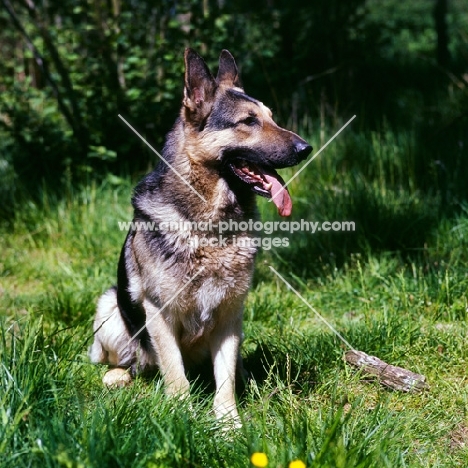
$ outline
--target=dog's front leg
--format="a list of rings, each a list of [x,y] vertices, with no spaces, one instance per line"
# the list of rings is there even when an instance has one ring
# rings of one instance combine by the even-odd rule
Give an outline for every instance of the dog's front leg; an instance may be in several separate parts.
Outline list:
[[[166,393],[170,395],[178,395],[182,396],[189,393],[189,383],[185,375],[185,371],[181,351],[174,324],[168,323],[159,309],[150,300],[146,299],[144,303],[147,319],[146,325],[153,345],[156,351],[159,368],[164,380]]]
[[[241,314],[233,322],[223,323],[219,323],[212,333],[210,339],[210,349],[213,363],[216,386],[216,392],[214,400],[214,409],[216,417],[219,419],[226,417],[232,418],[234,423],[237,427],[241,426],[239,417],[236,406],[235,395],[235,379],[239,348],[241,340],[242,326],[242,319]]]

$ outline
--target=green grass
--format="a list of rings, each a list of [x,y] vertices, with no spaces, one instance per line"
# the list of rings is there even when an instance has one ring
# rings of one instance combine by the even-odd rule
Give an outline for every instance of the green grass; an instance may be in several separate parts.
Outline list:
[[[363,135],[350,133],[316,160],[290,187],[295,205],[294,219],[323,220],[355,220],[358,230],[354,233],[296,233],[290,236],[291,247],[263,252],[258,259],[254,286],[246,304],[243,355],[253,378],[239,400],[243,429],[226,434],[211,414],[212,394],[194,381],[194,393],[186,402],[167,399],[158,379],[151,381],[138,378],[129,389],[107,391],[100,382],[106,368],[89,364],[87,354],[96,299],[115,280],[116,262],[125,234],[117,229],[117,220],[130,220],[131,181],[112,179],[64,194],[61,199],[53,199],[45,190],[42,203],[22,205],[12,221],[1,226],[0,301],[2,316],[0,327],[0,466],[11,467],[248,467],[252,452],[266,452],[270,467],[287,467],[291,460],[301,459],[310,467],[462,467],[468,455],[467,386],[467,263],[468,216],[462,208],[456,216],[441,215],[439,194],[418,189],[412,133]],[[403,394],[385,389],[376,382],[367,382],[343,363],[343,345],[328,329],[267,267],[272,265],[358,349],[427,376],[431,391],[420,394]],[[259,201],[264,220],[276,219],[273,205]]]

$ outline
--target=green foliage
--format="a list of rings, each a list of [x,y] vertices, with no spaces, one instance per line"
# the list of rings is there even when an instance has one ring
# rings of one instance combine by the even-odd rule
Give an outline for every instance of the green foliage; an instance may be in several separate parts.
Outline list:
[[[0,10],[0,43],[3,59],[0,65],[0,127],[1,145],[0,168],[2,212],[11,216],[13,202],[33,197],[39,198],[44,183],[61,190],[65,186],[98,177],[105,173],[140,173],[154,163],[154,155],[127,129],[117,115],[122,114],[159,150],[166,134],[175,119],[182,95],[183,49],[189,45],[199,51],[214,70],[220,49],[229,48],[238,59],[247,91],[271,106],[280,122],[295,130],[317,135],[325,125],[335,125],[343,118],[357,113],[360,128],[384,133],[388,128],[413,130],[422,147],[414,150],[423,157],[416,171],[426,189],[436,183],[448,198],[461,189],[463,182],[457,175],[466,171],[466,111],[467,105],[466,60],[467,40],[465,32],[468,15],[464,1],[451,2],[447,17],[450,63],[448,68],[438,68],[435,61],[437,36],[434,25],[432,0],[410,2],[357,0],[347,2],[323,0],[305,5],[297,0],[271,4],[244,2],[196,2],[188,0],[172,4],[155,0],[149,2],[49,1],[48,5],[1,0],[11,8]],[[44,61],[45,69],[40,68],[38,58]]]
[[[212,11],[194,1],[179,2],[176,9],[166,3],[155,0],[150,2],[113,2],[112,6],[105,2],[50,2],[46,8],[39,5],[33,10],[26,4],[15,4],[12,15],[1,9],[0,22],[9,26],[0,32],[0,43],[4,51],[4,59],[0,65],[1,88],[8,91],[1,94],[1,117],[4,155],[1,160],[5,168],[1,167],[3,177],[12,172],[16,178],[15,184],[22,183],[30,188],[33,195],[44,179],[48,182],[86,180],[90,173],[108,171],[138,171],[146,167],[152,158],[118,118],[121,113],[160,149],[165,135],[175,118],[182,95],[183,49],[189,45],[203,52],[209,63],[214,66],[221,48],[232,47],[234,52],[246,56],[245,69],[249,69],[249,56],[272,56],[276,50],[274,29],[267,39],[256,25],[260,15],[235,15],[228,12]],[[36,62],[43,59],[46,69],[41,69]],[[265,15],[261,24],[266,24],[272,15]]]
[[[292,282],[305,298],[356,347],[390,362],[426,374],[431,385],[429,394],[404,395],[383,390],[374,382],[364,382],[343,365],[341,343],[292,292],[265,275],[256,285],[247,302],[243,354],[253,378],[239,401],[245,427],[240,432],[225,434],[211,415],[212,394],[195,389],[191,399],[176,403],[165,396],[158,379],[152,382],[138,378],[131,388],[108,392],[99,381],[105,369],[90,365],[85,354],[91,339],[91,320],[95,299],[114,280],[119,248],[125,234],[117,229],[117,221],[129,219],[128,200],[132,184],[91,186],[63,201],[44,196],[41,207],[33,204],[17,215],[13,228],[2,230],[3,257],[0,267],[2,286],[0,306],[5,312],[0,328],[0,411],[1,421],[0,466],[134,466],[138,467],[195,466],[245,467],[252,452],[265,451],[271,466],[286,467],[292,459],[301,459],[310,467],[456,466],[466,455],[457,438],[463,428],[467,394],[464,388],[467,285],[465,267],[467,216],[442,221],[429,237],[426,251],[409,262],[392,252],[362,256],[354,255],[339,269],[325,269],[313,276],[301,276],[298,264],[261,255],[259,266],[267,259]]]
[[[20,33],[5,9],[0,10],[0,201],[2,257],[0,263],[0,466],[246,467],[253,452],[266,452],[270,466],[286,467],[293,458],[303,460],[308,467],[391,467],[462,466],[466,460],[466,331],[468,281],[466,274],[468,227],[466,192],[468,108],[466,2],[453,0],[448,15],[450,64],[444,68],[436,64],[433,1],[373,1],[259,2],[96,2],[51,0],[28,12],[29,2],[12,2],[24,31]],[[265,251],[259,257],[253,290],[246,303],[244,357],[253,378],[239,399],[244,426],[240,432],[225,433],[211,415],[212,394],[196,381],[192,398],[176,403],[165,396],[158,377],[153,382],[138,378],[130,389],[108,392],[99,381],[105,369],[90,365],[86,356],[96,298],[115,281],[117,256],[125,236],[116,223],[131,220],[130,198],[134,177],[153,164],[153,157],[117,117],[121,114],[159,148],[176,115],[182,95],[183,49],[188,45],[200,51],[214,69],[220,49],[229,48],[239,61],[246,90],[272,107],[280,122],[306,136],[317,151],[354,113],[358,118],[289,186],[294,203],[293,220],[354,220],[356,232],[297,232],[290,236],[290,248]],[[274,265],[354,347],[426,375],[432,390],[420,395],[404,395],[384,390],[375,382],[365,382],[342,363],[342,343],[298,298],[273,277],[267,265]],[[45,59],[50,76],[37,72],[24,32]],[[263,220],[277,220],[269,202],[259,200]],[[285,169],[285,180],[295,172]]]

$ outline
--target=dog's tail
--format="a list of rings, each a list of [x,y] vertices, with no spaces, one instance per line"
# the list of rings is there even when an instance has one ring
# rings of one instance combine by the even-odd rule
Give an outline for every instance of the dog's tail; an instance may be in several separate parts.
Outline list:
[[[94,340],[89,350],[89,357],[93,363],[102,363],[117,366],[121,360],[118,356],[118,342],[122,341],[121,337],[128,335],[121,317],[117,302],[117,289],[114,287],[105,292],[99,299],[93,328],[94,336]],[[127,340],[130,340],[130,335]]]
[[[101,296],[98,302],[97,311],[94,322],[94,340],[89,350],[89,354],[90,360],[94,363],[107,364],[115,367],[130,368],[133,374],[146,370],[151,370],[157,366],[157,359],[154,353],[148,352],[141,348],[139,340],[133,340],[123,320],[117,301],[117,287],[112,287]]]

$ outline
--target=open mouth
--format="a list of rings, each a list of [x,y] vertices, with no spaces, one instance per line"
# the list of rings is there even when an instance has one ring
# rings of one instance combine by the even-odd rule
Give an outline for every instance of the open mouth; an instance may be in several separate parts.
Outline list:
[[[244,159],[236,159],[230,161],[228,165],[231,170],[237,177],[250,186],[253,191],[259,195],[272,199],[278,209],[278,213],[282,216],[290,216],[292,209],[292,201],[283,179],[274,169],[262,167]]]

